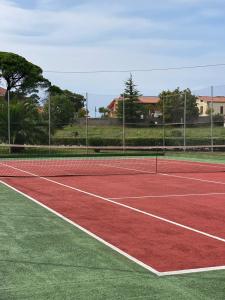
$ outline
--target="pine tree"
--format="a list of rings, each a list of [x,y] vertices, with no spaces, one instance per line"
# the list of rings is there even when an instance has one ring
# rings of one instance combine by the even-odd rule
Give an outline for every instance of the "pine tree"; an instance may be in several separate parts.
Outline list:
[[[139,91],[138,91],[134,82],[131,74],[129,78],[125,83],[125,89],[123,94],[121,94],[121,97],[118,103],[117,111],[117,115],[120,120],[124,119],[123,118],[123,98],[124,96],[125,106],[124,104],[125,110],[125,119],[126,123],[134,123],[141,119],[142,109],[141,105],[139,103],[139,98],[141,95]]]

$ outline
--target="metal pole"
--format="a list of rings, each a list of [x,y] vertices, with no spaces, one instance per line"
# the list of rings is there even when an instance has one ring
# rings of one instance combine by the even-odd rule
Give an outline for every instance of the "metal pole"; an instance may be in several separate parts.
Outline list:
[[[164,102],[165,98],[163,96],[163,113],[162,111],[163,115],[163,147],[165,147],[165,107]]]
[[[156,153],[155,156],[156,154],[155,161],[155,172],[157,175],[158,171],[158,152],[156,149]]]
[[[184,152],[186,149],[186,116],[187,100],[187,95],[185,92],[184,97],[184,117],[183,115],[184,121],[184,125],[183,123],[184,129],[183,127],[184,131],[183,133],[184,141]]]
[[[49,147],[49,151],[50,153],[51,141],[51,93],[49,92],[48,107],[48,122],[49,120],[48,124],[49,122],[48,127],[48,134],[49,142],[48,140]]]
[[[10,118],[11,120],[10,115],[10,93],[9,89],[7,93],[7,97],[8,113],[8,139],[9,149],[9,153],[11,153],[11,145],[10,147],[11,143],[11,122]]]
[[[88,93],[86,93],[86,154],[88,154],[88,113],[89,115],[88,106]]]
[[[211,86],[211,106],[210,113],[211,111],[210,117],[211,121],[210,119],[211,123],[211,150],[213,153],[213,100],[214,92],[214,88],[215,87]]]
[[[122,141],[123,151],[125,151],[125,145],[126,147],[125,140],[125,121],[126,123],[125,114],[125,98],[124,93],[122,97],[123,105],[123,119],[122,123],[123,129],[122,127],[123,132]]]

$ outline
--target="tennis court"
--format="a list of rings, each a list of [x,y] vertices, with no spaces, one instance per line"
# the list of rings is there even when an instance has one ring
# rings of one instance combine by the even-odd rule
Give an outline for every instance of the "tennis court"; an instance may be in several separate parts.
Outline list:
[[[180,274],[225,269],[225,164],[221,161],[210,159],[204,159],[204,154],[199,154],[203,159],[177,157],[157,156],[115,156],[82,158],[78,157],[56,158],[16,158],[12,159],[2,158],[0,162],[1,168],[0,174],[1,183],[20,193],[49,210],[65,221],[70,223],[115,251],[159,276]]]

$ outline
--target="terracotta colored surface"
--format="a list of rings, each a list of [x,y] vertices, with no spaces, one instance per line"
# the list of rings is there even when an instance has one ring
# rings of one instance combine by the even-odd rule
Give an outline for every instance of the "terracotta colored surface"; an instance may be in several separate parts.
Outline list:
[[[82,226],[131,255],[159,271],[169,271],[218,266],[225,265],[225,243],[202,235],[198,233],[179,227],[118,205],[114,203],[110,203],[102,199],[69,189],[52,182],[47,182],[43,178],[4,178],[4,181],[32,197]],[[224,221],[225,217],[223,196],[213,197],[205,196],[205,198],[191,196],[184,199],[184,197],[178,199],[174,197],[161,199],[130,199],[129,196],[154,195],[160,195],[199,192],[225,191],[225,185],[208,184],[158,175],[124,176],[92,177],[72,177],[50,178],[55,181],[103,196],[114,197],[128,196],[128,198],[116,201],[169,219],[224,238]]]

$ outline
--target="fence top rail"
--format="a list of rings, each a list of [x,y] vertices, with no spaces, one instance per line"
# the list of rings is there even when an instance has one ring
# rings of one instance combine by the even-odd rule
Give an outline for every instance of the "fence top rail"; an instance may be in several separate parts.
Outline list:
[[[188,150],[193,150],[206,149],[217,148],[224,149],[225,151],[225,145],[206,145],[184,146],[178,146],[180,145],[174,146],[85,146],[71,145],[67,146],[63,145],[41,145],[21,144],[0,144],[1,148],[5,147],[10,148],[15,148],[46,149],[76,149],[80,150],[80,149],[101,150],[153,150],[179,150],[183,149]]]

